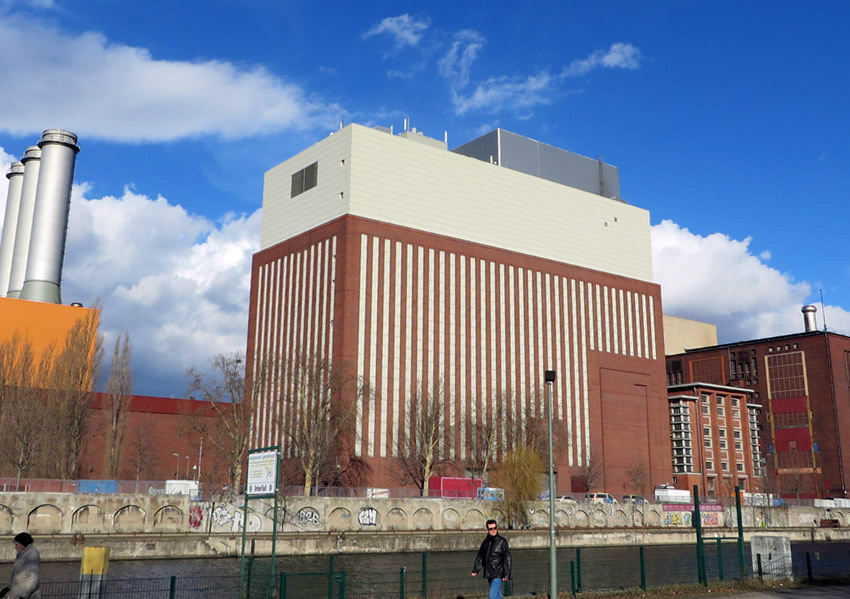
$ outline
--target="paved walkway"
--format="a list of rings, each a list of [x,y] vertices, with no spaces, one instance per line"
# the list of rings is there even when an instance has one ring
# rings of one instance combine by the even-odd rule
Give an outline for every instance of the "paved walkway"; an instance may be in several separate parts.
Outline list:
[[[700,596],[700,599],[706,598],[719,599],[805,599],[812,598],[827,599],[850,598],[850,586],[842,585],[834,586],[813,586],[809,587],[784,589],[769,591],[761,591],[730,595],[715,594],[711,593]]]

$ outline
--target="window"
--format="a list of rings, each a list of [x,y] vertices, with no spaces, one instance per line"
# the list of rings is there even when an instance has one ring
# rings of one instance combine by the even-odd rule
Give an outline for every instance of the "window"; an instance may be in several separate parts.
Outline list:
[[[725,408],[721,406],[717,407],[717,415],[721,417],[724,417],[725,415]]]
[[[724,397],[722,396],[717,396],[716,399],[716,405],[721,406],[724,404]]]
[[[291,189],[291,197],[294,197],[316,186],[317,184],[317,177],[318,163],[316,162],[291,175],[292,176]]]
[[[702,408],[702,413],[705,414],[709,414],[710,412],[709,406],[707,405],[703,405]]]
[[[727,443],[725,439],[720,439],[719,442],[719,447],[722,449],[726,449],[727,447]]]
[[[702,403],[705,404],[709,403],[709,396],[707,395],[702,395],[701,398]]]
[[[744,471],[744,467],[743,463],[737,463],[736,466],[736,468],[738,472],[742,472]]]
[[[714,463],[710,461],[706,461],[705,464],[706,470],[712,470],[714,469],[713,464]]]
[[[722,428],[718,430],[719,437],[724,438],[726,437],[726,430]]]
[[[739,405],[739,399],[735,398],[733,398],[732,397],[731,402],[732,407],[738,407]]]
[[[734,444],[735,449],[738,450],[742,450],[742,442],[740,441],[735,441]]]
[[[710,437],[711,433],[711,432],[710,428],[706,427],[703,428],[703,433],[706,437]]]
[[[741,437],[741,431],[739,430],[735,430],[733,433],[733,437],[736,439],[740,439]]]
[[[736,408],[733,408],[732,411],[732,417],[735,418],[740,418],[740,410]]]
[[[721,462],[721,467],[723,471],[729,471],[729,467],[728,462]]]
[[[707,448],[711,448],[712,446],[712,442],[711,438],[705,438],[704,441],[704,446]]]

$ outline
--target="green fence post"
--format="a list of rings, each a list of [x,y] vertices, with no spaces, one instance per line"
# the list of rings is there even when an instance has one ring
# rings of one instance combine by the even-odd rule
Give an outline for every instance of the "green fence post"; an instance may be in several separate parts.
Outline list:
[[[423,599],[427,599],[427,574],[428,568],[427,564],[428,560],[428,553],[423,551],[422,556],[422,574],[421,587],[422,595]]]
[[[646,591],[646,573],[645,564],[644,547],[640,545],[639,550],[640,572],[640,588],[644,591]]]
[[[249,598],[251,597],[252,576],[254,560],[254,556],[251,555],[248,562],[247,571],[247,592],[245,596]]]
[[[175,599],[176,595],[176,576],[171,576],[170,579],[170,583],[169,598],[171,599]]]
[[[696,529],[697,545],[697,559],[698,581],[707,587],[707,577],[705,567],[701,519],[699,495],[699,489],[698,485],[693,485],[694,503],[693,522]]]
[[[719,580],[724,580],[723,560],[722,553],[722,539],[718,537],[717,539],[717,554],[718,572]]]
[[[763,574],[762,563],[761,554],[757,554],[757,569],[758,575],[760,582],[763,582]]]
[[[581,548],[576,548],[576,592],[582,592],[582,569],[581,552]]]
[[[576,565],[574,561],[571,561],[570,564],[571,589],[572,598],[576,596],[576,580],[575,576],[576,572]]]
[[[335,554],[330,554],[328,564],[328,588],[327,599],[333,599],[333,586],[334,578],[335,558]]]
[[[807,550],[806,555],[807,575],[809,583],[813,582],[812,566],[811,559],[811,554]]]
[[[503,596],[506,597],[511,595],[512,593],[512,580],[507,580],[509,581],[503,581]]]
[[[399,599],[405,599],[406,589],[406,567],[401,567],[400,571],[400,575],[399,582],[400,580],[399,595]]]
[[[279,578],[279,582],[278,595],[279,599],[286,599],[286,594],[287,580],[285,572],[281,572]]]
[[[346,571],[339,571],[338,579],[339,583],[338,594],[338,599],[345,599],[346,591]]]

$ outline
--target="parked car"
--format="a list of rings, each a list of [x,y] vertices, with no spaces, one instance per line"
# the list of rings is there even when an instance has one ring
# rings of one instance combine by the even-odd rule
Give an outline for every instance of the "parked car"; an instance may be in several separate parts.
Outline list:
[[[648,502],[646,500],[643,496],[637,495],[627,494],[622,496],[622,503],[644,504]]]
[[[561,502],[573,503],[577,503],[576,499],[569,495],[563,495],[557,498],[557,500]]]
[[[618,503],[615,497],[609,493],[601,492],[597,492],[595,493],[587,493],[585,496],[585,501],[591,503]]]

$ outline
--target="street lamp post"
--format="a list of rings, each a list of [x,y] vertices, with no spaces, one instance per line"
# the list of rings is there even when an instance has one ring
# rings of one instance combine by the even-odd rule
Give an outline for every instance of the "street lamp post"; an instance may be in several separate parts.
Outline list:
[[[552,387],[557,373],[553,370],[546,370],[544,376],[546,387],[548,418],[548,442],[549,468],[548,472],[549,480],[549,522],[550,544],[550,598],[554,599],[558,597],[557,582],[557,552],[555,532],[555,490],[553,448],[553,422]]]

